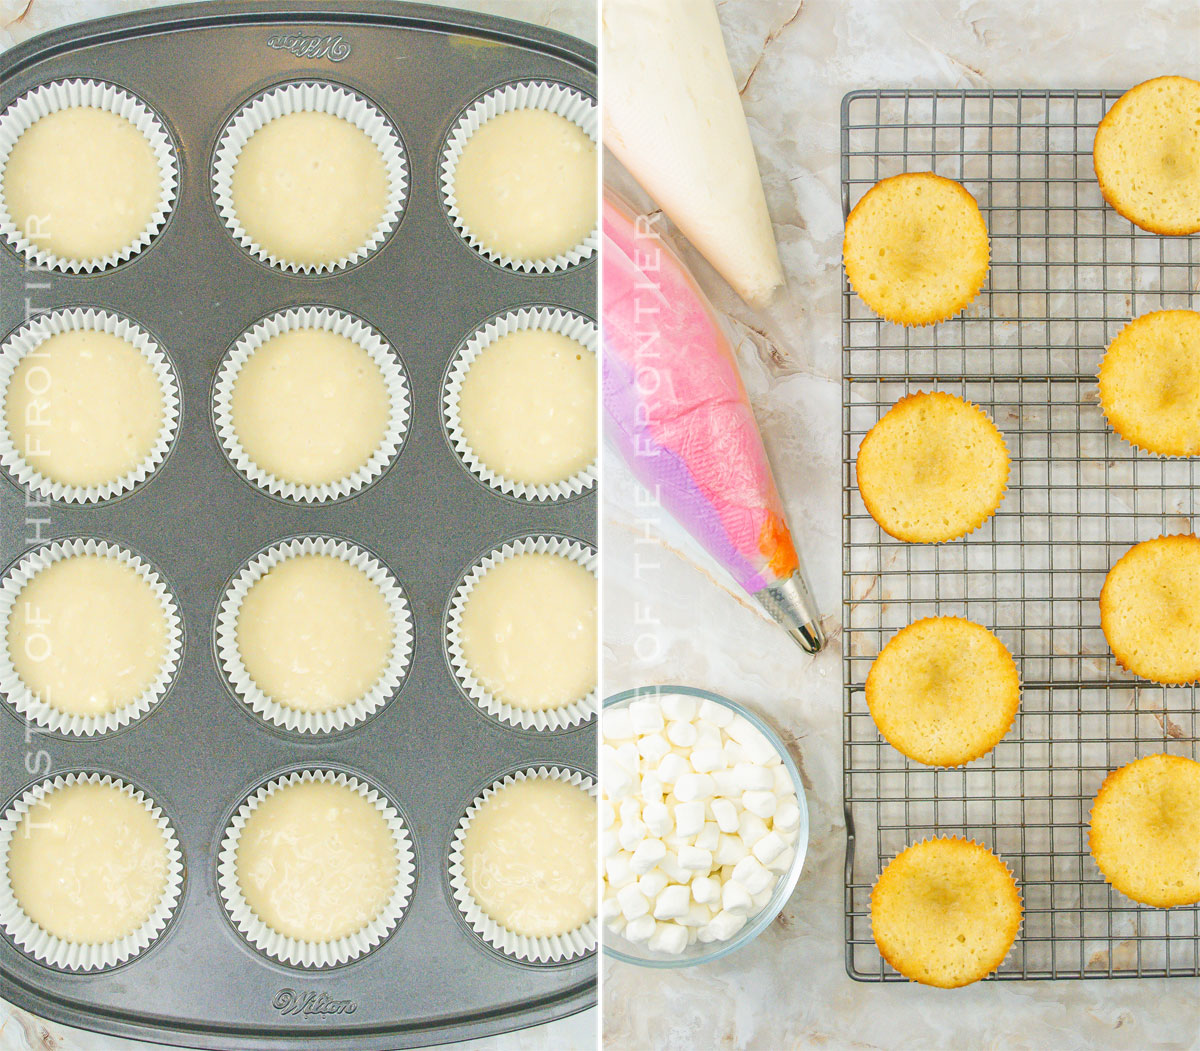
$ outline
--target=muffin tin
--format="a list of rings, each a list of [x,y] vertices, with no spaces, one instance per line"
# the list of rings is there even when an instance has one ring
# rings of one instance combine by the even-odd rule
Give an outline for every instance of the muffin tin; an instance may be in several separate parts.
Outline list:
[[[138,322],[167,353],[178,377],[182,407],[178,436],[156,474],[128,494],[92,505],[33,502],[11,476],[0,487],[0,561],[10,566],[33,546],[64,537],[93,537],[126,546],[157,567],[178,599],[184,622],[183,657],[165,699],[133,724],[91,739],[28,726],[6,701],[0,719],[0,796],[7,805],[30,785],[69,772],[97,772],[127,780],[161,808],[179,837],[185,872],[181,902],[166,930],[143,952],[115,969],[78,973],[41,963],[0,937],[3,996],[34,1013],[105,1033],[207,1048],[397,1048],[498,1033],[568,1015],[595,1003],[595,959],[591,954],[559,964],[527,964],[495,950],[469,928],[456,909],[447,868],[453,834],[479,787],[516,768],[555,766],[594,775],[595,719],[552,731],[525,730],[488,716],[460,689],[446,654],[445,617],[455,585],[478,559],[515,538],[541,534],[596,544],[595,488],[556,500],[516,499],[473,477],[452,448],[443,418],[443,385],[448,363],[476,329],[503,312],[544,306],[596,317],[595,259],[548,273],[528,273],[487,260],[456,233],[441,195],[438,170],[448,134],[469,105],[502,85],[533,80],[555,82],[595,98],[595,49],[542,28],[448,10],[400,4],[201,3],[97,21],[39,36],[0,56],[0,109],[42,83],[85,77],[118,85],[150,106],[167,128],[181,161],[177,202],[158,237],[130,260],[89,275],[32,270],[10,243],[0,250],[0,331],[11,334],[31,313],[75,307],[105,309]],[[340,966],[310,969],[282,964],[251,947],[226,916],[218,890],[218,853],[232,814],[262,784],[302,769],[341,771],[375,787],[396,806],[412,836],[416,869],[412,897],[396,929],[368,954]],[[346,540],[377,558],[403,587],[413,621],[412,658],[400,689],[368,719],[340,731],[305,735],[266,723],[233,696],[215,659],[214,622],[225,585],[254,555],[284,540],[312,535]],[[270,495],[240,476],[223,454],[211,411],[214,376],[232,344],[266,315],[303,306],[341,310],[373,326],[401,356],[410,385],[410,416],[404,445],[382,476],[344,499],[309,506]],[[277,85],[314,79],[342,86],[370,101],[396,126],[407,155],[409,182],[404,212],[385,242],[364,261],[333,273],[295,275],[260,262],[228,233],[213,198],[212,159],[222,128],[246,102]]]

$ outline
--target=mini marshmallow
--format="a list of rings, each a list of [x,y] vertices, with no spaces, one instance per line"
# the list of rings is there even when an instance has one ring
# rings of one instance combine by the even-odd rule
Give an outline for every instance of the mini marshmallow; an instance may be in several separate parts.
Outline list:
[[[726,766],[726,760],[722,749],[709,747],[705,748],[697,747],[691,752],[690,761],[692,769],[699,773],[711,773]]]
[[[616,764],[628,770],[632,775],[637,776],[640,766],[640,758],[635,742],[627,741],[622,743],[614,749],[613,758]]]
[[[716,850],[719,844],[720,834],[719,826],[714,821],[706,821],[702,829],[695,839],[694,845],[711,852]]]
[[[655,933],[657,926],[653,916],[646,914],[628,922],[623,935],[629,940],[635,942],[646,942]]]
[[[769,903],[774,887],[769,887],[753,897],[752,902],[754,912],[760,911]]]
[[[695,725],[690,722],[675,721],[668,724],[666,731],[666,738],[674,746],[686,749],[692,747],[696,742],[698,734]]]
[[[656,774],[663,785],[674,785],[681,776],[693,771],[688,760],[676,753],[672,752],[663,757],[656,769]]]
[[[794,796],[794,790],[791,776],[786,766],[781,763],[771,767],[774,782],[773,789],[776,795],[782,800]]]
[[[636,737],[629,711],[624,708],[612,708],[604,711],[601,718],[602,735],[605,742],[630,740]]]
[[[654,917],[659,920],[670,919],[678,919],[687,915],[691,904],[689,887],[682,885],[673,884],[668,886],[659,894],[654,903]]]
[[[694,837],[700,834],[704,827],[706,815],[706,805],[701,799],[677,804],[674,809],[674,825],[675,833],[682,837]]]
[[[712,797],[715,791],[715,784],[711,775],[700,773],[682,775],[675,784],[674,793],[681,802],[690,802],[698,799],[704,800]]]
[[[693,903],[690,907],[687,916],[678,921],[690,927],[698,927],[703,926],[709,923],[714,915],[714,911],[705,904]]]
[[[772,772],[768,769],[758,765],[747,763],[742,763],[733,768],[733,772],[738,784],[742,791],[769,791],[773,789],[774,780]]]
[[[727,727],[738,717],[734,711],[728,707],[708,699],[704,699],[700,703],[698,713],[700,719],[719,728]]]
[[[607,923],[615,919],[619,916],[623,916],[619,900],[615,896],[611,897],[607,896],[601,901],[600,914],[602,919]]]
[[[719,865],[723,866],[735,864],[747,856],[748,850],[738,835],[721,834],[719,843],[714,855],[714,861]]]
[[[688,942],[688,934],[686,928],[676,923],[656,923],[655,931],[648,940],[648,949],[670,955],[677,955],[684,951]]]
[[[738,827],[739,813],[738,805],[726,798],[719,798],[713,800],[710,806],[714,818],[721,832],[728,833],[735,833]]]
[[[626,769],[614,763],[603,771],[604,790],[610,800],[621,801],[632,796],[640,787],[639,781]]]
[[[710,904],[721,900],[722,894],[722,885],[719,880],[706,875],[698,875],[690,882],[691,892],[694,901],[700,904]]]
[[[621,801],[618,809],[621,821],[625,823],[639,820],[642,808],[642,801],[637,798],[629,798]]]
[[[736,879],[732,879],[723,885],[721,893],[721,904],[724,911],[738,915],[746,915],[753,907],[752,896],[744,885]]]
[[[639,820],[622,823],[617,834],[618,841],[623,850],[634,852],[646,837],[647,829],[643,822]]]
[[[746,917],[733,914],[722,909],[705,928],[701,928],[701,932],[706,930],[710,932],[711,940],[726,941],[733,937],[746,924]]]
[[[775,859],[767,863],[767,867],[773,872],[777,874],[783,874],[789,869],[795,856],[795,850],[790,846],[786,846]]]
[[[627,920],[633,920],[646,915],[650,912],[651,904],[649,900],[634,883],[622,888],[617,895],[617,900],[621,911]]]
[[[747,856],[735,865],[733,873],[733,881],[742,884],[749,893],[753,896],[774,883],[775,877],[754,856]]]
[[[773,861],[786,849],[787,845],[779,834],[770,831],[756,842],[752,849],[752,853],[764,866],[769,864]]]
[[[659,862],[659,866],[668,876],[672,881],[679,883],[687,883],[693,874],[680,865],[676,852],[668,849],[663,859]]]
[[[652,901],[658,897],[669,884],[669,877],[659,868],[655,868],[646,873],[638,880],[636,885],[639,891]]]
[[[656,700],[640,698],[632,701],[627,708],[634,731],[637,735],[655,734],[661,732],[665,727],[663,713]]]
[[[742,805],[748,811],[765,820],[773,816],[777,808],[777,800],[775,794],[771,791],[764,790],[762,791],[747,791],[742,796]]]
[[[723,743],[721,731],[713,725],[700,722],[697,726],[697,738],[694,749],[722,749]]]
[[[682,694],[667,694],[661,698],[661,708],[666,718],[675,721],[692,722],[697,714],[698,703],[695,697]]]
[[[716,788],[716,795],[731,800],[739,800],[744,790],[739,783],[738,779],[732,768],[713,770],[712,775]]]
[[[749,851],[757,841],[767,834],[768,830],[766,823],[756,815],[744,810],[739,817],[739,826],[738,835]]]
[[[773,828],[778,831],[789,831],[797,828],[800,821],[800,811],[793,798],[784,800],[778,803],[773,820]]]
[[[604,864],[605,876],[608,885],[614,889],[618,890],[633,882],[635,877],[629,862],[629,855],[625,853],[619,853],[606,859]]]
[[[606,799],[601,799],[598,805],[598,819],[600,828],[606,830],[610,828],[614,825],[616,818],[616,811],[610,800]]]
[[[657,838],[663,838],[675,828],[675,822],[672,818],[671,810],[662,802],[654,802],[646,805],[642,812],[642,821],[647,832]]]
[[[655,733],[638,738],[637,745],[639,755],[650,765],[655,765],[671,751],[671,745],[663,735]]]
[[[667,850],[665,844],[659,839],[643,839],[633,851],[630,863],[634,872],[642,875],[648,872],[659,863],[665,860]]]
[[[694,846],[687,846],[679,848],[678,857],[680,866],[686,870],[693,873],[697,872],[706,873],[710,871],[713,863],[713,856],[711,852]]]

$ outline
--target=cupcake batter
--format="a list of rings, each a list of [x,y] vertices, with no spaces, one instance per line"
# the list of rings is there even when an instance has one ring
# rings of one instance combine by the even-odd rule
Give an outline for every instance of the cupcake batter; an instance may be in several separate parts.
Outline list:
[[[596,801],[585,789],[551,778],[528,778],[502,787],[475,812],[463,841],[463,867],[470,894],[488,917],[512,933],[533,937],[564,935],[577,929],[596,915]]]
[[[103,716],[135,701],[154,683],[166,659],[168,629],[162,605],[150,584],[130,565],[112,556],[82,555],[63,558],[37,573],[21,590],[7,620],[8,655],[20,679],[35,696],[57,710],[70,715]]]
[[[595,354],[570,337],[551,331],[528,329],[507,334],[485,348],[468,368],[459,396],[459,414],[464,437],[477,458],[495,473],[514,482],[535,485],[563,482],[595,462],[597,447],[597,374]]]
[[[19,231],[29,237],[35,247],[69,261],[101,260],[132,245],[145,232],[162,201],[163,189],[158,163],[150,142],[127,118],[97,107],[73,107],[50,113],[34,122],[17,140],[3,169],[2,184],[5,205]]]
[[[132,934],[150,919],[163,896],[167,884],[168,850],[166,837],[144,805],[115,785],[80,782],[52,791],[25,815],[15,832],[8,853],[8,874],[18,904],[35,923],[52,935],[74,943],[95,944],[108,942]]]
[[[148,359],[130,341],[104,331],[78,330],[54,334],[21,360],[9,381],[5,401],[5,416],[10,436],[19,455],[46,478],[61,485],[87,487],[114,483],[146,461],[156,445],[163,426],[164,402],[162,387]]]
[[[369,462],[386,435],[391,406],[383,373],[368,353],[347,337],[321,329],[297,329],[266,340],[244,363],[235,381],[232,394],[232,423],[238,439],[250,459],[263,471],[291,484],[318,486],[346,479]]]
[[[499,114],[481,126],[467,140],[455,170],[453,189],[462,223],[490,251],[519,260],[549,259],[579,245],[597,225],[597,146],[581,128],[563,116],[540,109],[518,109]]]
[[[389,187],[387,168],[382,154],[366,133],[346,119],[322,112],[296,112],[273,119],[248,139],[235,163],[231,184],[233,207],[238,220],[256,245],[284,262],[304,266],[332,265],[362,248],[385,216]]]
[[[259,804],[245,823],[236,852],[237,883],[250,908],[265,925],[281,935],[309,941],[330,941],[356,933],[376,919],[392,896],[397,876],[397,854],[391,830],[378,808],[350,786],[316,781],[296,783],[276,790]]]
[[[565,556],[542,553],[518,554],[496,565],[484,574],[466,598],[459,629],[463,655],[472,673],[492,695],[517,708],[537,711],[564,706],[583,699],[596,686],[597,604],[596,578],[590,571]]]
[[[391,614],[383,594],[364,572],[335,556],[301,555],[278,563],[250,587],[242,602],[237,624],[237,647],[249,675],[263,693],[285,707],[317,713],[343,707],[361,698],[382,676],[393,647]]]

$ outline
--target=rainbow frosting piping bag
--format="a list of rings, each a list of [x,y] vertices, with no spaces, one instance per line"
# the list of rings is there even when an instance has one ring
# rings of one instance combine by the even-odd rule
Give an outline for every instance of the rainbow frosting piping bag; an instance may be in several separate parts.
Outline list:
[[[606,191],[603,212],[603,395],[607,433],[635,475],[661,503],[808,652],[816,653],[824,643],[819,616],[801,567],[750,404],[727,337],[713,309],[687,269],[650,226],[610,191]]]

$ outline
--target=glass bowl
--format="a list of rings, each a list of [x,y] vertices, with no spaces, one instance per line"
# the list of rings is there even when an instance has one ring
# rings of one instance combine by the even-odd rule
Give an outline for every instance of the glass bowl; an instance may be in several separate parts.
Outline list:
[[[778,881],[769,900],[760,911],[748,917],[747,924],[729,941],[690,944],[680,955],[669,955],[651,950],[645,943],[634,943],[613,932],[602,922],[604,956],[624,962],[651,968],[680,968],[711,962],[733,953],[753,940],[775,919],[793,892],[803,867],[809,835],[809,819],[803,786],[795,764],[776,732],[753,711],[726,698],[702,689],[682,686],[661,685],[642,687],[621,692],[605,699],[603,709],[624,707],[639,697],[681,694],[711,701],[730,709],[743,717],[762,733],[778,752],[790,776],[800,814],[795,845],[795,855],[788,870]],[[603,714],[601,720],[601,741],[603,741]]]

